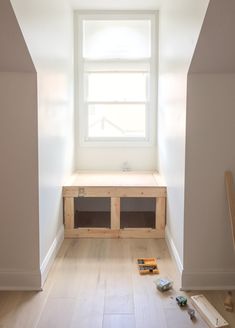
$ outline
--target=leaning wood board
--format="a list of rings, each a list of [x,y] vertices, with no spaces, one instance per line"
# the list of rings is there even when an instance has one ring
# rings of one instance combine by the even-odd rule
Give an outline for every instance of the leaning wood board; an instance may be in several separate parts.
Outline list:
[[[200,314],[201,316],[211,328],[214,328],[227,327],[229,324],[210,303],[205,297],[204,295],[197,295],[191,297],[192,302],[195,307]]]
[[[234,252],[235,250],[235,195],[233,185],[233,179],[232,172],[230,171],[226,171],[225,174],[225,180],[227,196],[228,203],[229,209],[229,213],[231,225],[232,234],[233,238]]]

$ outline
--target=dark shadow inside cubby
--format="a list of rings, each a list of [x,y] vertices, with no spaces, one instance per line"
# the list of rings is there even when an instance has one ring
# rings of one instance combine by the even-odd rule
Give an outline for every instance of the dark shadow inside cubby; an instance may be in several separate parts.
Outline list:
[[[80,197],[75,198],[74,202],[75,224],[75,228],[111,228],[111,209],[110,198],[104,197]]]
[[[131,197],[129,198],[121,198],[121,205],[120,224],[120,228],[155,228],[155,218],[156,198],[137,198]]]

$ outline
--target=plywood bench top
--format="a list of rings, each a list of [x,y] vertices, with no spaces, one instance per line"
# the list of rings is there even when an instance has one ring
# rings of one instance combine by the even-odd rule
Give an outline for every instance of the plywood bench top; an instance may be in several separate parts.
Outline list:
[[[138,172],[132,171],[122,172],[123,171],[116,172],[95,172],[77,171],[67,180],[64,186],[67,187],[165,187],[165,185],[163,184],[161,176],[156,172]]]

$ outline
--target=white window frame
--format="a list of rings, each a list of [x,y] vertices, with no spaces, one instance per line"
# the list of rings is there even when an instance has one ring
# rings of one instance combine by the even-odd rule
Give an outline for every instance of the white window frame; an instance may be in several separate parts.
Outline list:
[[[155,144],[157,120],[157,73],[158,53],[157,49],[158,43],[158,11],[140,11],[136,12],[132,11],[120,11],[116,12],[110,11],[75,11],[74,20],[75,34],[74,32],[75,57],[74,61],[75,65],[75,122],[75,137],[80,146],[89,147],[97,146],[102,147],[151,147]],[[140,63],[143,62],[149,62],[150,67],[149,88],[149,105],[146,111],[146,138],[141,138],[134,137],[130,138],[113,138],[109,137],[101,138],[88,138],[88,112],[86,109],[84,97],[85,91],[84,71],[85,61],[82,54],[82,44],[83,40],[82,35],[82,21],[89,20],[144,20],[148,19],[151,20],[151,55],[150,59],[137,59],[136,62]],[[97,60],[100,62],[112,62],[112,60]],[[121,60],[119,62],[128,62],[128,59]],[[130,59],[130,63],[134,63],[135,59]],[[116,64],[120,59],[115,59]]]

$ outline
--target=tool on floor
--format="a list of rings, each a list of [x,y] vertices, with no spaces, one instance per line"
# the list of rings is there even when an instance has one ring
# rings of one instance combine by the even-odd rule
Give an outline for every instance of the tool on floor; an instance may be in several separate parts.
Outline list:
[[[162,292],[169,290],[172,288],[172,282],[165,278],[160,278],[155,281],[153,282],[155,283],[158,290]]]
[[[211,328],[218,328],[227,327],[229,324],[220,314],[212,305],[206,298],[204,295],[198,295],[190,297],[194,306],[201,316]]]
[[[191,308],[190,309],[189,307],[187,311],[189,315],[191,320],[195,320],[196,318],[195,314],[195,310]]]
[[[158,274],[159,272],[157,265],[157,261],[156,258],[138,258],[137,261],[139,272],[141,274]]]
[[[181,307],[188,305],[187,304],[187,298],[183,296],[177,296],[176,298],[177,304]]]

